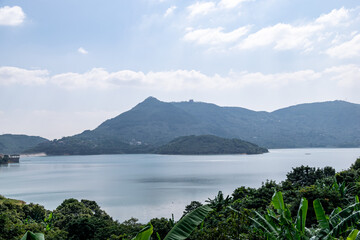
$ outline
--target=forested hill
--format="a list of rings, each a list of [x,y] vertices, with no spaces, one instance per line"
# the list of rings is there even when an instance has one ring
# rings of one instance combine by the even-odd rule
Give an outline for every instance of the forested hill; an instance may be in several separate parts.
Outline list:
[[[197,155],[220,154],[259,154],[268,152],[268,150],[260,147],[254,144],[237,139],[227,139],[211,135],[205,135],[197,136],[191,135],[193,136],[186,136],[177,138],[166,144],[156,149],[155,153],[161,154],[182,155]]]
[[[33,147],[39,144],[40,143],[47,142],[48,140],[44,138],[35,136],[19,135],[7,134],[3,134],[5,135],[0,135],[0,153],[7,154],[15,154],[22,153],[23,151]]]
[[[52,154],[118,153],[145,152],[150,148],[165,144],[177,137],[193,135],[213,135],[226,138],[237,138],[254,143],[260,146],[268,148],[330,147],[360,147],[360,105],[342,101],[336,101],[317,103],[303,104],[290,107],[271,112],[258,112],[238,107],[222,107],[212,104],[192,101],[184,102],[163,102],[151,96],[130,110],[106,121],[92,131],[88,130],[80,134],[48,143],[41,144],[30,151],[35,152],[45,152]]]

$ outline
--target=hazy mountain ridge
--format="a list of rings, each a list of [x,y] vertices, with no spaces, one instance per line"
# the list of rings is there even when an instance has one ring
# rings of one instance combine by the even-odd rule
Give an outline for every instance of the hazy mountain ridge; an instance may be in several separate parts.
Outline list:
[[[254,111],[238,107],[221,107],[214,104],[193,101],[185,102],[162,102],[151,96],[130,110],[106,121],[92,131],[87,130],[80,134],[37,146],[30,151],[40,151],[59,154],[64,150],[63,146],[81,146],[85,152],[96,153],[131,153],[146,149],[155,148],[181,136],[198,135],[213,135],[225,138],[238,138],[268,148],[330,147],[360,147],[360,105],[342,101],[302,104],[280,109],[273,112]],[[78,154],[74,149],[62,154]]]
[[[4,135],[0,135],[0,153],[7,154],[9,154],[22,153],[23,151],[36,146],[37,145],[44,142],[50,141],[46,139],[41,137],[35,136],[20,135],[10,134],[2,134]]]

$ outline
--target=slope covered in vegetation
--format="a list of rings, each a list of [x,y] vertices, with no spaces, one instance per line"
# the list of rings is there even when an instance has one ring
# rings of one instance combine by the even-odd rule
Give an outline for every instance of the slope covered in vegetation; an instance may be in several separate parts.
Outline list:
[[[155,153],[162,154],[185,155],[194,155],[201,154],[199,155],[212,154],[256,154],[265,153],[269,151],[254,144],[238,139],[227,139],[211,135],[205,135],[197,136],[191,135],[193,136],[186,136],[177,138],[173,140],[167,144],[162,146],[155,150]]]
[[[303,104],[281,109],[273,112],[254,111],[238,107],[221,107],[214,104],[193,101],[185,102],[163,102],[151,96],[128,111],[104,122],[93,130],[88,130],[76,135],[41,144],[29,150],[30,153],[44,152],[50,155],[77,154],[91,154],[149,152],[149,148],[155,148],[167,143],[177,137],[195,135],[213,135],[225,138],[236,138],[251,142],[263,147],[270,148],[330,147],[360,147],[360,105],[342,101],[337,101]]]
[[[0,153],[7,154],[19,154],[23,152],[23,151],[36,146],[37,145],[41,143],[48,142],[48,140],[44,138],[35,136],[20,135],[8,134],[2,134],[4,135],[0,135]]]

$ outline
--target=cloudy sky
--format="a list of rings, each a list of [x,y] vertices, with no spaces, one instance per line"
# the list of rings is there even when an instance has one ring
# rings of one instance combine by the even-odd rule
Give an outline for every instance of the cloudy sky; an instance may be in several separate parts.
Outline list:
[[[192,99],[199,101],[210,102],[223,106],[238,106],[256,110],[270,111],[283,107],[306,102],[341,100],[360,103],[360,2],[356,0],[209,0],[199,1],[177,0],[51,0],[0,0],[0,134],[11,133],[37,135],[52,139],[79,133],[86,129],[93,129],[103,121],[129,109],[150,95],[164,101],[180,101]]]

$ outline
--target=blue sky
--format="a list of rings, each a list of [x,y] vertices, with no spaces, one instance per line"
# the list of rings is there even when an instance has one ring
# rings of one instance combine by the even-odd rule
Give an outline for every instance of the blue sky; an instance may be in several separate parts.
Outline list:
[[[198,101],[210,102],[223,106],[238,106],[256,110],[271,111],[282,107],[307,102],[326,101],[339,99],[360,104],[360,1],[304,0],[211,0],[197,1],[163,0],[100,1],[88,0],[56,0],[8,1],[0,0],[0,133],[20,133],[43,136],[52,139],[75,134],[87,129],[93,129],[103,121],[129,109],[150,95],[164,101],[181,101],[191,99]]]

